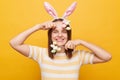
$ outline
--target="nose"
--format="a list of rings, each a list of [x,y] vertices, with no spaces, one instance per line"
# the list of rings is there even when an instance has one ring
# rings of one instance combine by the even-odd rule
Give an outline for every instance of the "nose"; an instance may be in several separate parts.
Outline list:
[[[62,36],[62,33],[60,32],[59,31],[58,36]]]

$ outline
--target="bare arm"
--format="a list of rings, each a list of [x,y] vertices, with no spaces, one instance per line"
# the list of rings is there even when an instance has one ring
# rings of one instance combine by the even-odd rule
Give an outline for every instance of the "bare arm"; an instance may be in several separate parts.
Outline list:
[[[96,63],[100,63],[109,61],[112,57],[110,53],[99,47],[91,43],[87,42],[83,40],[75,40],[73,41],[68,41],[68,42],[65,47],[68,48],[69,48],[69,47],[71,43],[72,42],[74,45],[70,47],[73,49],[75,48],[75,45],[84,45],[82,46],[86,47],[91,50],[94,55],[95,55],[93,61],[94,65]]]
[[[21,33],[12,39],[10,41],[10,45],[16,50],[26,56],[28,56],[29,50],[29,49],[28,45],[24,44],[24,41],[34,32],[40,29],[38,28],[41,27],[37,25]]]
[[[80,44],[86,47],[92,51],[95,55],[93,61],[94,65],[96,63],[100,63],[109,61],[112,57],[110,53],[103,49],[91,43],[81,40],[79,40]]]
[[[16,50],[25,56],[28,56],[29,54],[29,48],[27,44],[24,44],[24,41],[33,33],[39,30],[46,30],[52,27],[53,26],[55,25],[53,23],[49,21],[50,22],[46,22],[42,24],[39,24],[21,33],[12,39],[10,41],[10,45]]]

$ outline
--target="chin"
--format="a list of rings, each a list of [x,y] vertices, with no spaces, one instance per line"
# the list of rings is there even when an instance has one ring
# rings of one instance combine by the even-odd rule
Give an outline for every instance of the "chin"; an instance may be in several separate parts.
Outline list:
[[[57,46],[64,46],[64,44],[57,44]]]
[[[65,44],[65,42],[60,43],[62,42],[57,42],[57,45],[60,46],[64,46]]]

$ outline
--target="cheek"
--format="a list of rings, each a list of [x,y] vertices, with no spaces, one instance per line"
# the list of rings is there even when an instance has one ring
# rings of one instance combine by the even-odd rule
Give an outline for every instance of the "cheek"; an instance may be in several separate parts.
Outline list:
[[[68,36],[66,35],[64,35],[65,42],[68,41]]]
[[[67,40],[68,37],[67,34],[64,34],[64,36]]]
[[[52,33],[51,37],[55,37],[56,35],[57,34]]]
[[[52,40],[54,40],[56,36],[56,34],[52,34],[51,37]]]

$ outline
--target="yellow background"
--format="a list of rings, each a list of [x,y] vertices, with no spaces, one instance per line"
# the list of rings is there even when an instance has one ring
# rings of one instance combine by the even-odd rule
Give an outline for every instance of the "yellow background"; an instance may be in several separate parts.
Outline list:
[[[119,4],[120,4],[119,0],[118,1],[112,0],[76,0],[78,4],[76,9],[74,12],[68,19],[71,20],[71,24],[73,31],[73,39],[82,39],[88,41],[101,47],[108,51],[112,54],[113,59],[109,62],[101,64],[90,65],[86,65],[81,68],[80,73],[80,80],[112,80],[117,79],[115,80],[120,80],[120,51],[120,23],[119,25],[120,17]],[[52,4],[57,11],[60,17],[62,15],[66,9],[74,0],[0,0],[0,80],[40,80],[40,70],[37,63],[34,61],[25,57],[14,50],[9,46],[9,42],[12,38],[28,28],[30,28],[36,24],[44,22],[48,20],[50,20],[53,18],[49,15],[48,15],[43,6],[43,1],[47,1]],[[47,32],[45,31],[38,31],[30,36],[25,42],[25,43],[35,45],[46,47],[47,47]]]

